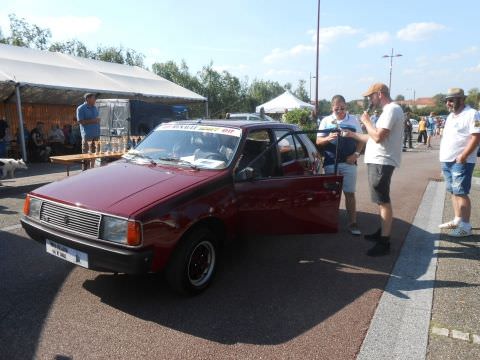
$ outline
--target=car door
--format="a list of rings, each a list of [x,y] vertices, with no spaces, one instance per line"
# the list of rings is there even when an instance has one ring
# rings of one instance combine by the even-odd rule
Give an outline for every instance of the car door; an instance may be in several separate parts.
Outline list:
[[[250,132],[247,136],[237,170],[234,185],[239,216],[241,232],[249,234],[302,234],[328,232],[335,232],[338,228],[338,213],[342,184],[342,177],[334,175],[316,175],[304,171],[284,174],[279,163],[280,155],[276,142],[274,134],[267,128]],[[249,168],[254,170],[251,176],[244,177],[240,176],[245,168],[254,157],[253,150],[262,151],[269,145],[274,145],[257,164],[250,164]],[[258,145],[259,140],[263,142],[262,146]]]

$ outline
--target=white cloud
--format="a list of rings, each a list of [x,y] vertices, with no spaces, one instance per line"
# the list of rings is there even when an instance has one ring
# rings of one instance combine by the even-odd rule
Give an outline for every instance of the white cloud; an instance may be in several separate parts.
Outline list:
[[[293,57],[301,55],[305,53],[313,53],[316,49],[316,45],[307,45],[299,44],[289,49],[285,50],[278,48],[273,49],[270,54],[266,55],[263,60],[265,63],[270,64],[276,61],[281,59]]]
[[[278,60],[295,57],[308,53],[312,53],[316,51],[316,30],[310,30],[306,33],[312,36],[312,43],[308,44],[299,44],[294,46],[289,49],[284,49],[276,48],[271,51],[270,54],[266,55],[263,60],[265,63],[270,64]],[[335,27],[320,28],[319,50],[325,48],[327,44],[331,43],[340,37],[354,35],[360,31],[349,26],[337,26]]]
[[[440,57],[440,61],[445,61],[443,62],[456,60],[476,53],[477,51],[478,53],[478,47],[476,46],[471,46],[467,48],[460,51],[454,52]]]
[[[376,79],[375,77],[371,76],[364,76],[366,77],[362,77],[358,79],[358,83],[373,83]]]
[[[404,28],[399,30],[397,33],[397,37],[402,40],[407,41],[419,41],[428,39],[434,32],[442,30],[446,28],[444,25],[432,22],[424,22],[420,23],[413,23],[408,25]]]
[[[414,75],[419,74],[424,72],[419,69],[407,68],[408,69],[404,69],[402,73],[404,75]]]
[[[339,38],[339,37],[348,36],[354,35],[360,32],[360,30],[353,28],[349,26],[335,26],[333,27],[328,27],[320,28],[320,32],[319,43],[325,45],[333,42]],[[312,42],[316,43],[316,30],[308,30],[308,34],[312,35]]]
[[[478,66],[472,67],[465,69],[466,72],[471,72],[480,73],[480,64],[476,65]]]
[[[359,48],[364,48],[377,45],[381,45],[387,43],[390,39],[390,34],[387,32],[377,32],[379,33],[374,33],[368,34],[365,40],[361,41],[358,45]]]

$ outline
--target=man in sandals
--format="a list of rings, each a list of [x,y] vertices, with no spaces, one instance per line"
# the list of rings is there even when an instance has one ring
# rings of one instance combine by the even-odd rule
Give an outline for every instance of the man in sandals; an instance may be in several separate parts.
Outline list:
[[[449,236],[457,237],[472,236],[472,228],[470,223],[471,203],[468,195],[470,190],[473,171],[476,161],[477,152],[480,141],[480,114],[469,106],[465,104],[465,97],[463,89],[457,88],[452,88],[448,90],[446,98],[446,106],[450,113],[445,123],[442,140],[441,140],[439,157],[446,184],[447,191],[451,193],[452,204],[455,216],[454,219],[438,226],[442,229],[450,229]]]

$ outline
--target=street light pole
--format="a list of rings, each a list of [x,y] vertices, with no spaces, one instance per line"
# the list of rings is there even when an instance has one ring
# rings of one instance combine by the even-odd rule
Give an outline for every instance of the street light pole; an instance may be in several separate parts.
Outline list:
[[[319,69],[319,38],[320,18],[320,0],[318,0],[317,15],[317,26],[316,57],[316,65],[315,86],[315,116],[319,117],[318,116],[318,89]]]
[[[393,60],[394,57],[400,57],[403,55],[401,54],[395,54],[394,56],[394,50],[392,47],[391,51],[391,55],[384,55],[381,57],[386,58],[390,58],[390,66],[389,83],[389,88],[390,94],[392,94],[391,85],[392,72]]]
[[[311,80],[316,78],[316,76],[312,76],[311,71],[310,73],[309,81],[310,89],[310,94],[309,99],[311,103],[312,101],[312,96],[311,92],[312,94],[311,84]]]

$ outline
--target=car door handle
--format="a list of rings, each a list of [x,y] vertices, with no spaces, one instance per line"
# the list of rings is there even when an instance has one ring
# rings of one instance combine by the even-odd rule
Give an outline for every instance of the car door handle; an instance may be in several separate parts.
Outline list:
[[[281,198],[276,200],[278,201],[276,202],[284,202],[288,200],[285,198]]]

